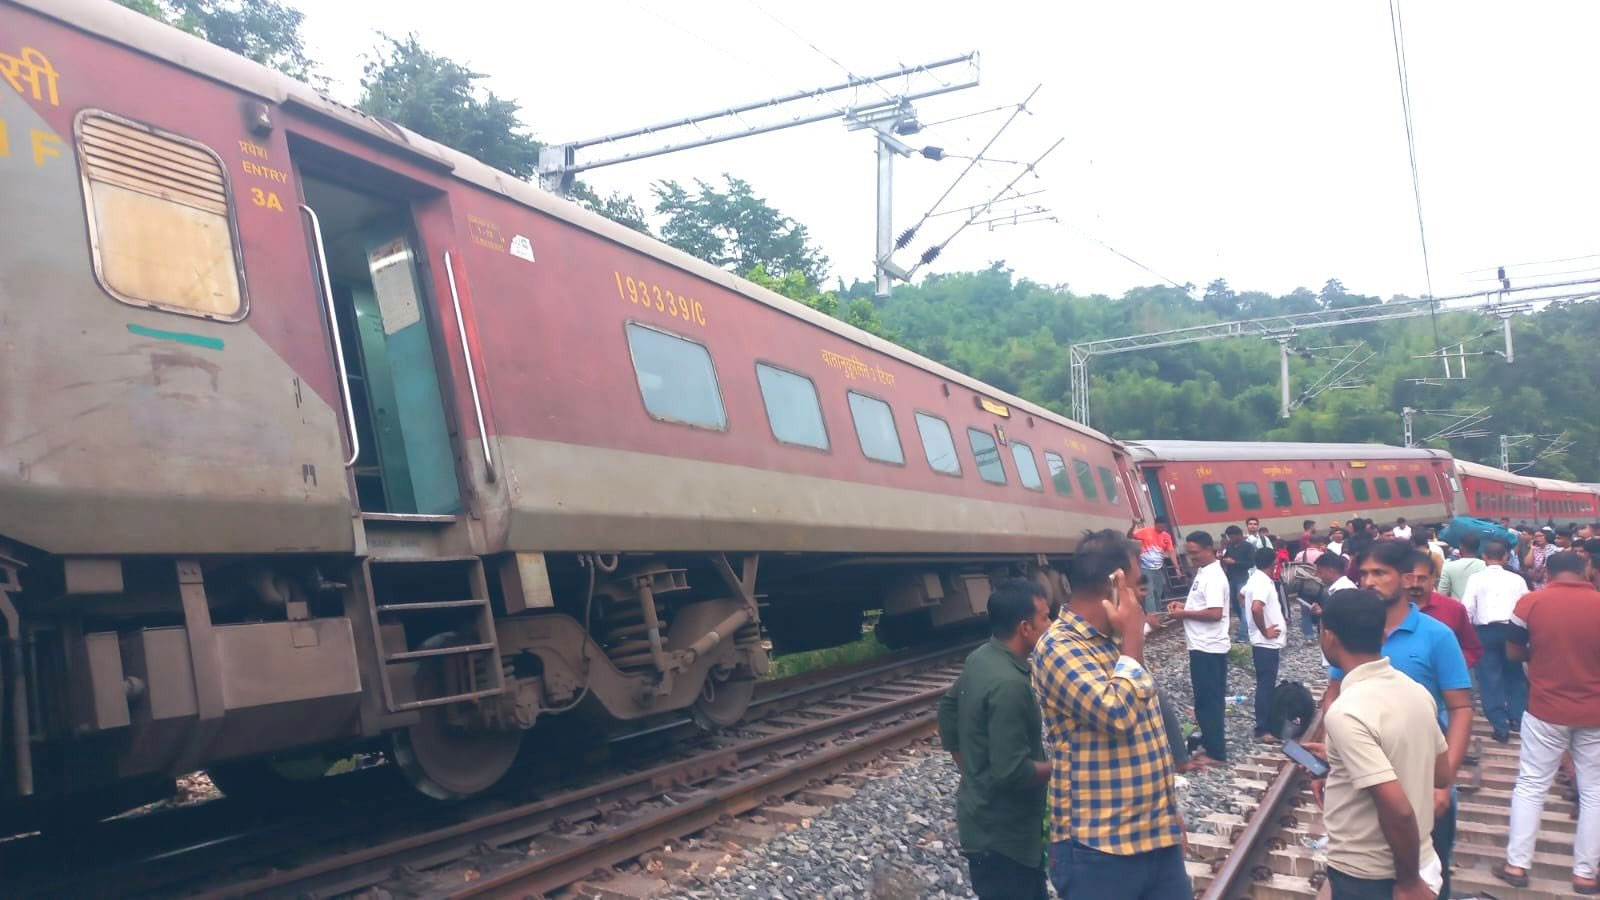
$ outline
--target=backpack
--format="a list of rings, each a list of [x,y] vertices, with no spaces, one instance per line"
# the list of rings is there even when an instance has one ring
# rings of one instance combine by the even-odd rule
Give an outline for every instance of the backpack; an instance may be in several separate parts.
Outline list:
[[[1325,588],[1318,576],[1316,567],[1313,563],[1299,562],[1292,562],[1286,565],[1282,579],[1282,583],[1287,596],[1302,599],[1308,602],[1319,602]]]
[[[1286,740],[1297,737],[1304,732],[1316,713],[1316,701],[1308,688],[1298,681],[1282,680],[1277,686],[1272,695],[1267,725],[1270,733]]]

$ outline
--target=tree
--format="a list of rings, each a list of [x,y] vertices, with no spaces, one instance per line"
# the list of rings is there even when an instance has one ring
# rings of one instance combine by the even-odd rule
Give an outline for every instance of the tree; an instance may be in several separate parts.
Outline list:
[[[478,82],[486,76],[423,47],[414,32],[401,39],[383,35],[384,43],[363,68],[361,111],[392,121],[520,178],[535,176],[540,145],[519,119],[520,104],[480,89]]]
[[[315,66],[306,55],[299,29],[304,17],[301,12],[277,0],[117,0],[123,5],[231,51],[296,78],[307,80],[315,77]]]
[[[723,191],[704,181],[696,181],[697,189],[692,193],[675,181],[662,181],[652,187],[657,199],[656,212],[666,217],[661,236],[668,244],[713,264],[744,275],[759,265],[770,275],[781,279],[797,271],[809,285],[819,285],[827,269],[827,258],[811,244],[807,228],[769,206],[746,181],[724,174],[727,190]]]
[[[570,193],[570,199],[590,210],[638,232],[653,236],[643,209],[631,195],[616,190],[603,198],[583,181],[576,181]]]
[[[781,278],[770,275],[760,263],[744,276],[752,282],[875,335],[891,340],[896,339],[892,332],[879,320],[876,307],[866,298],[841,298],[835,291],[820,292],[798,272],[790,272]]]

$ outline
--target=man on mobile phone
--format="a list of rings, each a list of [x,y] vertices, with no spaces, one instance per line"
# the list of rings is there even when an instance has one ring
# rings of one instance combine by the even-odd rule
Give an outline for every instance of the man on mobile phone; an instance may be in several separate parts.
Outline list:
[[[1305,743],[1307,751],[1325,756],[1330,768],[1323,794],[1323,820],[1328,833],[1327,872],[1333,900],[1367,900],[1373,898],[1404,900],[1434,900],[1442,886],[1442,866],[1431,840],[1434,789],[1448,785],[1447,743],[1435,722],[1438,711],[1430,692],[1397,670],[1382,654],[1386,615],[1385,600],[1368,590],[1344,590],[1331,595],[1324,604],[1321,641],[1323,652],[1344,674],[1338,699],[1325,711],[1326,746]]]

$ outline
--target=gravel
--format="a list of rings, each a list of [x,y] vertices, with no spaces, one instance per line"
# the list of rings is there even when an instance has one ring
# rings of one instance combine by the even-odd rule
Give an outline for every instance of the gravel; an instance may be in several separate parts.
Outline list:
[[[954,820],[954,799],[959,777],[951,758],[936,745],[893,773],[868,781],[855,795],[826,809],[805,827],[779,836],[729,861],[722,872],[683,882],[665,895],[678,900],[745,900],[749,898],[873,898],[877,900],[971,898],[965,859],[960,855]],[[1193,724],[1192,698],[1182,629],[1169,628],[1150,637],[1146,654],[1154,674],[1176,704],[1181,722]],[[1180,777],[1180,800],[1187,822],[1196,823],[1208,813],[1234,811],[1231,766],[1221,766]],[[1236,762],[1272,748],[1252,740],[1254,676],[1246,655],[1244,665],[1230,664],[1229,693],[1248,697],[1243,705],[1229,707],[1226,717],[1230,758]],[[1323,678],[1318,647],[1303,640],[1295,630],[1283,655],[1279,678],[1298,680],[1315,689]]]

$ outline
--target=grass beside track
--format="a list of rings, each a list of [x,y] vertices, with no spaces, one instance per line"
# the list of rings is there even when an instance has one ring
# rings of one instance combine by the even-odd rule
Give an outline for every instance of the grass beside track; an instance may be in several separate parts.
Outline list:
[[[814,670],[864,661],[886,655],[893,652],[878,641],[875,633],[868,633],[860,639],[851,643],[829,648],[787,654],[773,658],[769,677],[774,679],[797,675]]]

